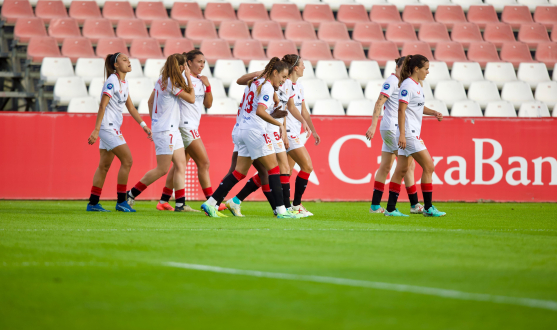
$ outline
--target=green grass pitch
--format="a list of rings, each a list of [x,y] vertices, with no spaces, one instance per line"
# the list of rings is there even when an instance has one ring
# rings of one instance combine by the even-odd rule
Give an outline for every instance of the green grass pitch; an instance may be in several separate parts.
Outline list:
[[[443,218],[425,218],[419,214],[402,219],[368,213],[368,203],[307,203],[306,207],[316,215],[310,218],[295,220],[278,220],[270,216],[269,204],[249,202],[243,204],[244,218],[209,218],[202,214],[158,212],[154,202],[137,202],[137,214],[112,213],[85,213],[85,201],[0,201],[0,329],[414,329],[554,329],[557,319],[557,204],[485,204],[437,203],[437,208],[449,214]],[[171,267],[170,262],[286,274],[295,278],[269,278],[261,273],[238,274]],[[343,284],[350,281],[407,285],[396,291],[393,285],[382,288]],[[337,284],[310,280],[318,276],[340,279]],[[410,291],[414,286],[432,288],[434,295]],[[545,302],[540,308],[512,301],[528,302],[527,298]],[[457,297],[443,297],[442,289],[455,290]],[[467,293],[485,294],[489,301],[480,301]],[[103,201],[107,209],[114,210],[115,201]],[[401,212],[409,213],[409,204],[400,204]],[[191,202],[191,206],[199,210],[200,202]]]

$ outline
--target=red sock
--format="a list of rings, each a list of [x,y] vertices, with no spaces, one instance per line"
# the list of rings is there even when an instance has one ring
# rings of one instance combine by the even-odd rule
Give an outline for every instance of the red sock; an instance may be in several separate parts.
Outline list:
[[[258,174],[257,174],[253,176],[252,179],[254,183],[257,187],[261,187],[262,186],[261,183],[260,178]]]
[[[262,185],[262,191],[265,192],[269,192],[271,191],[270,189],[270,185],[268,184],[264,184],[266,185]]]
[[[89,204],[94,205],[98,204],[102,190],[103,189],[95,186],[92,186],[89,200]]]
[[[147,187],[146,185],[139,181],[130,191],[132,195],[134,198],[136,197],[146,189]]]
[[[212,196],[213,192],[212,187],[208,187],[208,188],[203,189],[203,192],[206,198],[207,199]]]
[[[276,166],[276,167],[270,170],[268,170],[268,174],[271,175],[273,175],[280,174],[280,170],[279,166]]]
[[[377,181],[375,181],[374,186],[374,190],[377,190],[383,192],[384,190],[384,188],[385,184],[381,182]]]
[[[246,175],[240,173],[235,170],[234,170],[232,174],[238,181],[240,181],[247,176],[244,176]]]
[[[126,192],[127,188],[126,184],[117,184],[117,202],[120,203],[124,202],[126,199]]]
[[[303,178],[301,179],[307,180],[309,179],[310,173],[304,172],[305,171],[301,171],[298,173],[298,177]]]

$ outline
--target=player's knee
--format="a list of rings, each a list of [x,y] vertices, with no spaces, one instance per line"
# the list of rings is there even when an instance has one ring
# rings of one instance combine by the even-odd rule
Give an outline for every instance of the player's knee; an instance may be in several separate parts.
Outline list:
[[[106,163],[103,163],[99,164],[99,170],[100,172],[105,174],[109,171],[111,164]]]
[[[434,164],[432,163],[428,164],[423,168],[423,170],[424,172],[428,174],[432,174],[434,172],[435,168]]]
[[[209,159],[205,159],[207,160],[200,161],[198,165],[197,163],[198,171],[208,171],[210,167],[210,161]]]
[[[312,173],[313,171],[313,167],[311,163],[306,165],[302,168],[301,167],[302,171],[303,171],[307,173]]]
[[[381,165],[378,170],[378,171],[377,175],[381,175],[385,176],[388,175],[390,170],[385,166]]]
[[[133,164],[133,159],[132,157],[128,157],[121,160],[121,166],[125,168],[131,169],[131,168]]]

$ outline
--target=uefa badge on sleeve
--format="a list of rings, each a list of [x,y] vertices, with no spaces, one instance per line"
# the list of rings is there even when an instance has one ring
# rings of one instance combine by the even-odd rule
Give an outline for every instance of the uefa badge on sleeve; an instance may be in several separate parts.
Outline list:
[[[269,99],[269,95],[266,95],[263,97],[264,101],[268,101]]]
[[[386,82],[383,86],[384,89],[387,90],[390,88],[390,85],[387,83]]]
[[[407,90],[402,90],[401,95],[403,96],[407,96],[408,94]]]
[[[108,84],[107,85],[107,89],[112,90],[113,86],[114,85],[110,83]]]

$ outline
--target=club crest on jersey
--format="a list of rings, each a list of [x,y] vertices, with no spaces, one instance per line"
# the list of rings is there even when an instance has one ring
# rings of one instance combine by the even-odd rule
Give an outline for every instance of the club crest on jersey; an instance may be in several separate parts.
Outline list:
[[[401,93],[402,96],[407,96],[408,94],[407,90],[403,90]]]
[[[264,101],[268,101],[269,100],[269,96],[267,95],[266,95],[263,97]]]
[[[169,145],[170,152],[171,151],[173,151],[173,145]]]
[[[113,86],[114,85],[110,83],[107,85],[107,89],[112,90]]]
[[[387,83],[386,82],[383,86],[384,89],[387,90],[390,88],[390,85]]]

